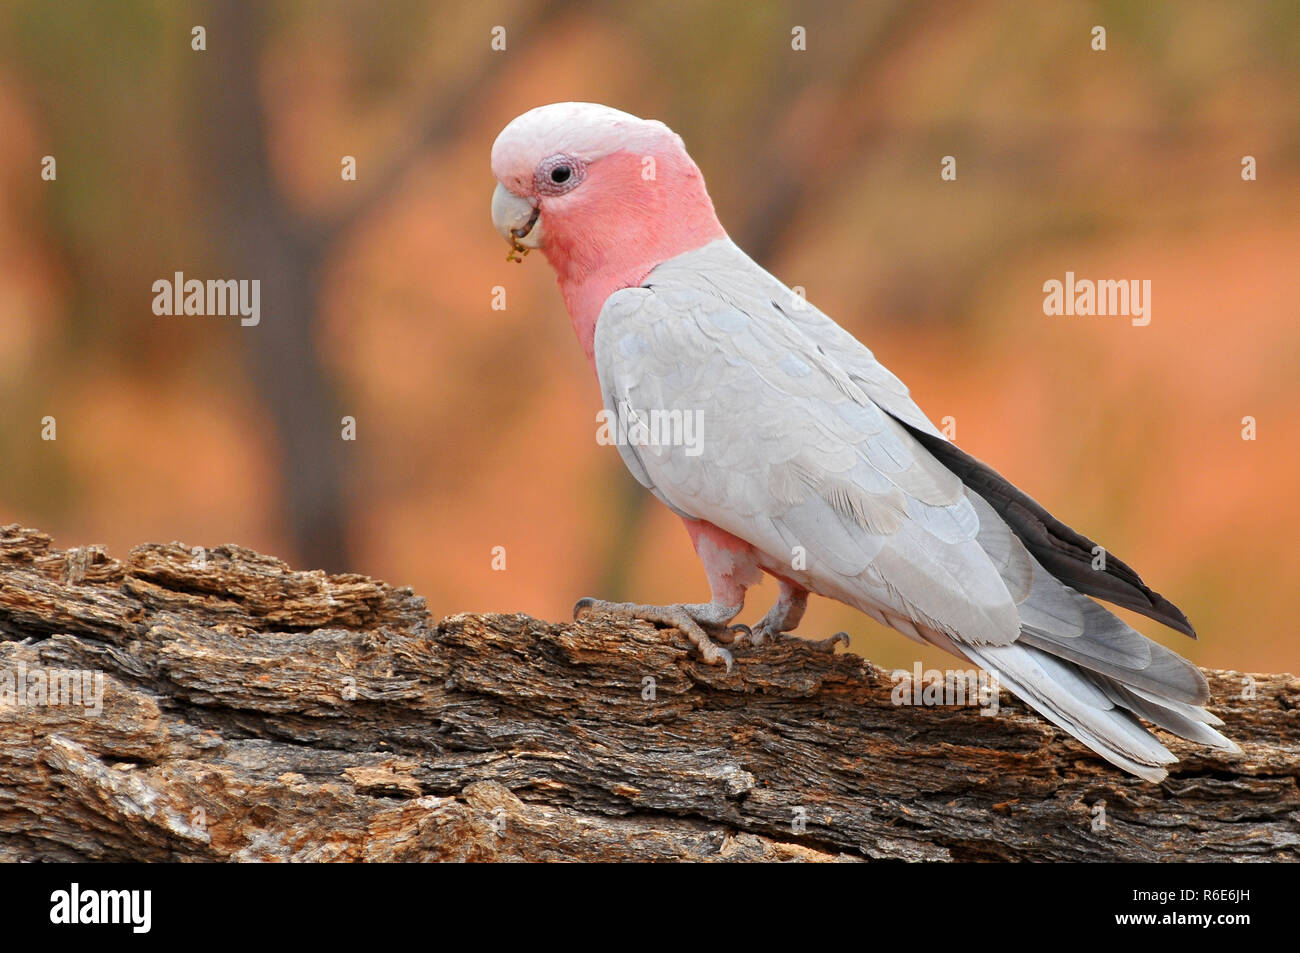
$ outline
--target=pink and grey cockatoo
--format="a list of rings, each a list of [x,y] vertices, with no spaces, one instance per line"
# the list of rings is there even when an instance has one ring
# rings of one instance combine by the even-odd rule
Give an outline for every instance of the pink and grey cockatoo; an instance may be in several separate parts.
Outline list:
[[[538,247],[553,267],[576,334],[597,375],[605,408],[615,418],[654,411],[695,415],[701,424],[699,445],[649,440],[619,442],[619,452],[632,475],[683,519],[712,589],[710,603],[661,606],[581,600],[578,614],[601,611],[678,627],[708,662],[732,665],[733,655],[718,642],[761,642],[797,627],[810,592],[844,602],[919,643],[934,645],[999,675],[1000,684],[1114,765],[1154,782],[1177,760],[1138,718],[1207,746],[1237,750],[1215,727],[1206,679],[1192,663],[1133,629],[1088,596],[1129,608],[1194,638],[1186,616],[1113,555],[1094,570],[1094,544],[942,434],[911,399],[907,388],[858,340],[755,263],[729,239],[716,215],[699,169],[669,127],[597,104],[561,103],[534,108],[508,124],[492,147],[494,225],[517,253]],[[752,629],[732,624],[762,572],[779,581],[779,600]]]

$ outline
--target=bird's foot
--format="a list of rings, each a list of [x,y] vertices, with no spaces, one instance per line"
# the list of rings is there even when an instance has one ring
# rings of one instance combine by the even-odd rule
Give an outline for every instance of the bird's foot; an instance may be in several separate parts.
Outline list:
[[[850,635],[845,631],[841,631],[829,637],[818,640],[804,640],[807,644],[815,650],[834,655],[836,646],[841,644],[847,649],[850,645]]]
[[[579,620],[590,614],[603,613],[617,618],[646,621],[679,629],[695,645],[704,661],[710,665],[724,664],[729,674],[735,660],[732,653],[716,642],[730,643],[750,637],[750,628],[741,624],[731,625],[731,619],[740,611],[741,606],[732,607],[717,603],[697,604],[679,604],[660,606],[631,603],[617,603],[583,597],[574,607],[574,619]],[[706,628],[713,631],[712,638]]]
[[[841,644],[847,649],[851,643],[848,632],[841,631],[829,637],[818,640],[807,639],[791,634],[789,630],[783,630],[766,617],[752,628],[752,631],[743,639],[750,644],[759,645],[769,640],[774,640],[782,636],[802,642],[816,650],[830,654],[834,654],[836,646]]]

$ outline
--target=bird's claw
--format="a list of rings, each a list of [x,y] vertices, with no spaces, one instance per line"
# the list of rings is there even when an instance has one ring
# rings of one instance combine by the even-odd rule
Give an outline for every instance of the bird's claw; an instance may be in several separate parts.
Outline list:
[[[710,641],[703,645],[696,643],[703,659],[707,664],[716,665],[720,662],[725,665],[725,674],[730,674],[734,664],[734,656],[730,650]]]
[[[660,606],[608,602],[585,596],[574,605],[573,616],[576,622],[593,612],[602,612],[618,618],[646,621],[680,629],[696,647],[704,661],[712,666],[722,663],[729,675],[734,664],[734,657],[729,650],[718,645],[705,630],[704,626],[720,630],[719,639],[728,643],[750,635],[749,627],[740,624],[726,625],[739,609],[715,604],[684,604]]]
[[[752,637],[752,631],[750,627],[741,623],[734,623],[729,625],[714,636],[716,640],[725,644],[747,644]]]
[[[829,637],[820,640],[806,639],[791,633],[775,631],[770,627],[761,623],[754,627],[753,631],[746,640],[748,644],[756,646],[761,645],[770,640],[774,640],[783,635],[803,643],[818,651],[834,654],[836,646],[841,644],[847,649],[850,645],[850,637],[847,632],[841,631]]]
[[[850,637],[848,633],[843,630],[831,636],[820,640],[807,640],[809,645],[815,650],[825,652],[829,654],[834,654],[836,645],[843,644],[846,649],[850,646]]]

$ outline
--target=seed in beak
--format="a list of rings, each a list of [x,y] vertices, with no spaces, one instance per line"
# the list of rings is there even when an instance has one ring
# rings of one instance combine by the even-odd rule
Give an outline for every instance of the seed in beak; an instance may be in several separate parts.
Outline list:
[[[518,240],[527,236],[535,226],[540,216],[540,209],[534,205],[531,216],[525,224],[511,230],[512,239],[506,260],[521,263],[531,249],[520,244]]]

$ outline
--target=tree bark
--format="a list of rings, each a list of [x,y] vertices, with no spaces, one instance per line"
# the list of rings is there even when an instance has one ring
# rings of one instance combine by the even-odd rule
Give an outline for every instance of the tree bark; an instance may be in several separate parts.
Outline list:
[[[0,860],[1108,860],[1296,860],[1300,855],[1300,678],[1207,670],[1218,712],[1244,754],[1229,756],[1161,736],[1182,759],[1159,786],[1120,773],[1004,694],[996,717],[983,717],[978,707],[896,707],[889,673],[854,655],[828,655],[795,638],[739,651],[732,673],[702,664],[679,631],[611,620],[547,623],[522,615],[457,615],[435,622],[418,595],[362,576],[293,571],[280,561],[234,545],[201,551],[176,544],[138,546],[120,563],[98,546],[59,552],[40,532],[9,525],[0,538],[0,689],[24,688],[0,698]],[[102,712],[94,713],[89,691],[77,706],[34,693],[70,671],[103,675]]]

